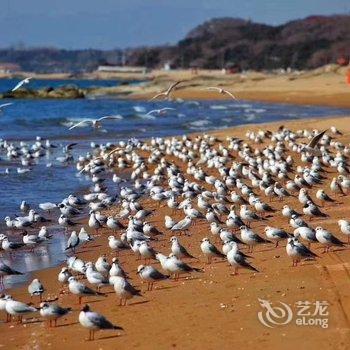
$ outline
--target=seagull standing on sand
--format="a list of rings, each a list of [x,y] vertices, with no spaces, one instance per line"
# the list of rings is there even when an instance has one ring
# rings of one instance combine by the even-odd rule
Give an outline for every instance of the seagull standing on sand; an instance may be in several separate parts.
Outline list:
[[[30,295],[32,300],[33,295],[34,296],[39,296],[40,300],[41,303],[42,299],[42,295],[45,291],[45,289],[43,285],[39,280],[40,279],[35,279],[29,284],[28,288],[28,292]]]
[[[197,258],[190,254],[184,246],[182,245],[181,244],[179,240],[176,236],[172,236],[170,239],[171,244],[172,243],[171,247],[171,251],[176,257],[180,259],[183,258],[192,258],[197,259]]]
[[[253,251],[253,247],[258,244],[265,243],[271,243],[271,242],[261,237],[257,234],[252,231],[251,229],[246,227],[247,226],[243,226],[240,228],[241,234],[241,240],[248,245],[249,249],[248,248],[248,253],[250,253]]]
[[[49,304],[51,303],[44,302],[40,304],[39,314],[40,312],[41,317],[42,317],[49,322],[48,323],[49,327],[52,327],[52,322],[54,323],[54,327],[58,326],[57,325],[57,320],[62,317],[68,314],[73,309],[69,308],[64,308],[55,303]]]
[[[201,244],[200,246],[201,250],[206,257],[207,259],[207,263],[210,264],[212,260],[213,256],[214,257],[226,258],[225,254],[221,253],[210,241],[208,238],[204,238],[201,240]]]
[[[324,245],[324,253],[330,251],[331,246],[338,246],[343,247],[344,243],[342,242],[328,231],[327,230],[322,228],[323,227],[316,227],[316,237],[320,244]]]
[[[32,313],[37,312],[37,309],[22,302],[14,300],[8,300],[5,305],[5,309],[8,314],[13,317],[17,316],[18,318],[18,323],[22,324],[22,321],[23,315]]]
[[[318,256],[311,251],[305,246],[296,239],[298,238],[288,238],[288,242],[286,246],[286,251],[288,255],[289,256],[290,256],[293,262],[292,267],[296,267],[301,260],[309,258],[313,259]]]
[[[93,296],[102,295],[104,294],[95,291],[88,287],[82,283],[77,281],[76,278],[72,276],[68,278],[69,287],[69,291],[73,294],[78,296],[78,300],[80,305],[82,301],[83,296]]]
[[[114,276],[113,279],[113,286],[116,293],[119,296],[120,300],[119,306],[125,306],[127,305],[127,301],[135,296],[142,296],[139,290],[138,290],[129,283],[125,278],[118,276]]]
[[[166,275],[163,274],[153,267],[151,266],[147,266],[141,265],[139,266],[138,267],[137,272],[142,280],[145,280],[147,283],[147,291],[152,291],[154,283],[159,281],[168,279],[169,277],[170,276]]]
[[[230,249],[232,250],[229,250],[226,257],[230,265],[234,267],[234,270],[233,275],[237,275],[238,273],[238,268],[245,268],[256,272],[260,272],[258,270],[247,262],[246,259],[245,255],[234,248]]]
[[[338,220],[338,224],[342,233],[346,235],[347,235],[348,245],[350,242],[350,221],[346,220]]]
[[[123,328],[119,326],[114,325],[109,321],[102,315],[95,312],[91,311],[89,306],[85,305],[81,310],[79,314],[79,323],[85,328],[89,329],[89,339],[87,340],[91,341],[94,340],[95,332],[101,330],[106,330],[110,329],[113,330],[123,330]]]

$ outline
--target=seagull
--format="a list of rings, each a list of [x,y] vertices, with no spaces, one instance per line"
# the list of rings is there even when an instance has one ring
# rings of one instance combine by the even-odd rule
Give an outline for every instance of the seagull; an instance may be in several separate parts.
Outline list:
[[[115,256],[112,260],[111,269],[110,267],[109,274],[110,278],[109,280],[110,284],[114,285],[113,284],[113,277],[115,276],[119,276],[124,278],[127,279],[128,277],[127,273],[125,272],[120,264],[118,259]]]
[[[93,128],[96,129],[100,128],[101,126],[101,122],[104,120],[120,120],[123,118],[120,116],[105,116],[98,119],[86,119],[70,127],[69,130],[71,130],[81,125],[88,124],[86,123],[91,123]]]
[[[317,255],[311,251],[305,246],[296,239],[298,238],[288,238],[288,242],[286,246],[286,250],[287,254],[291,257],[293,262],[292,267],[296,267],[301,260],[302,259],[313,259],[318,256]]]
[[[286,239],[291,237],[292,236],[285,231],[281,229],[273,227],[267,226],[264,229],[266,237],[270,240],[276,242],[275,246],[277,249],[279,241]]]
[[[320,150],[316,149],[316,147],[325,133],[326,133],[327,129],[323,131],[314,136],[312,139],[307,145],[303,145],[301,150],[305,152],[308,152],[316,155],[321,153]]]
[[[106,285],[110,284],[109,283],[108,279],[101,273],[95,270],[92,262],[87,262],[86,265],[86,270],[85,274],[89,283],[95,285],[97,285],[97,290],[99,291],[101,286]]]
[[[76,231],[72,231],[72,232],[67,242],[67,246],[66,246],[65,250],[69,250],[70,248],[75,254],[75,249],[77,248],[80,243],[80,240]]]
[[[13,104],[14,103],[3,103],[5,104],[0,104],[0,113],[3,113],[3,108],[4,108]]]
[[[271,242],[261,237],[255,233],[249,228],[245,226],[241,226],[240,230],[241,232],[241,240],[248,245],[249,249],[248,248],[248,253],[251,253],[253,250],[253,246],[258,244],[265,243],[271,243]]]
[[[338,224],[342,233],[346,235],[347,235],[348,239],[348,245],[350,242],[350,221],[346,220],[338,220]]]
[[[35,279],[29,284],[28,288],[28,292],[30,295],[32,300],[33,295],[34,296],[39,296],[40,300],[41,303],[42,299],[42,295],[45,291],[45,289],[41,282],[40,283],[39,279]]]
[[[246,261],[246,257],[240,252],[236,249],[232,248],[234,249],[229,250],[226,257],[230,265],[234,267],[234,271],[233,275],[237,275],[238,273],[238,268],[244,268],[257,272],[259,272],[256,268],[251,265]]]
[[[31,81],[29,80],[33,78],[32,77],[28,77],[24,79],[17,83],[17,84],[11,91],[13,92],[20,88],[22,85],[27,84]]]
[[[186,233],[191,225],[192,221],[191,217],[190,216],[186,216],[185,218],[181,220],[170,228],[171,231],[178,231],[182,232],[183,231],[186,235]]]
[[[155,114],[162,115],[166,113],[166,111],[173,110],[175,110],[175,108],[165,107],[166,108],[156,109],[152,110],[147,113],[146,115],[150,115]],[[1,109],[1,105],[0,107]]]
[[[203,270],[198,268],[192,267],[185,263],[179,259],[173,254],[172,253],[168,256],[170,257],[165,257],[164,265],[166,268],[166,270],[174,274],[175,280],[178,280],[180,274],[184,273],[199,272],[203,272]],[[161,260],[162,256],[157,253],[156,258],[157,256],[157,260]],[[161,262],[162,268],[163,266]]]
[[[139,274],[140,278],[146,281],[147,281],[147,291],[152,291],[154,283],[158,281],[165,280],[169,278],[169,276],[163,274],[153,267],[152,266],[148,266],[140,265],[137,270],[137,274]]]
[[[116,237],[111,235],[111,236],[108,237],[108,245],[111,250],[115,252],[116,256],[121,250],[129,248],[121,241],[122,240],[116,238]]]
[[[63,286],[68,284],[69,277],[73,276],[72,275],[70,271],[69,271],[67,267],[62,267],[62,268],[59,273],[57,278],[61,285],[61,289],[60,292],[62,292],[63,288]]]
[[[157,94],[147,101],[149,101],[149,102],[158,98],[158,97],[165,96],[165,98],[168,98],[175,87],[181,83],[182,83],[182,81],[178,81],[176,82],[171,84],[168,89]]]
[[[207,87],[203,89],[205,90],[216,91],[220,93],[221,94],[225,95],[226,94],[232,98],[233,100],[237,100],[237,98],[229,91],[219,87]]]
[[[299,236],[304,240],[308,242],[308,247],[310,250],[310,247],[311,243],[318,242],[317,238],[316,237],[316,233],[314,229],[309,227],[302,226],[297,228],[294,231],[294,237],[299,238]]]
[[[52,327],[52,322],[54,323],[54,327],[58,326],[57,325],[57,320],[71,312],[72,309],[70,307],[68,308],[64,308],[55,303],[49,304],[51,303],[46,302],[42,302],[40,305],[39,312],[41,316],[42,317],[48,321],[49,327]]]
[[[37,309],[22,302],[14,300],[8,300],[5,305],[5,309],[8,314],[13,317],[17,316],[18,318],[18,323],[22,324],[22,321],[23,315],[32,313],[37,312]]]
[[[172,243],[171,247],[171,251],[176,257],[180,259],[183,258],[192,258],[197,259],[197,258],[190,254],[184,246],[182,245],[181,244],[179,240],[176,236],[172,236],[170,239],[171,244]]]
[[[68,278],[69,287],[69,291],[73,294],[77,295],[78,297],[79,304],[81,304],[83,296],[88,296],[105,295],[103,294],[93,290],[82,283],[77,281],[75,277],[72,276]]]
[[[127,305],[127,301],[135,296],[142,296],[140,292],[140,291],[135,288],[124,278],[120,276],[114,276],[113,279],[113,286],[116,293],[119,296],[120,300],[119,306],[125,306]]]
[[[119,326],[117,326],[113,324],[109,321],[102,315],[98,313],[91,311],[89,306],[85,305],[81,310],[79,314],[79,323],[85,328],[89,329],[89,339],[87,340],[91,341],[94,340],[94,336],[96,331],[102,330],[106,330],[110,329],[115,330],[123,330],[123,328]]]
[[[316,237],[319,242],[323,245],[324,245],[324,252],[326,252],[330,251],[331,246],[338,246],[343,247],[344,243],[342,242],[328,231],[324,229],[321,227],[316,227]]]
[[[201,240],[201,244],[200,246],[201,250],[203,253],[207,258],[207,263],[210,264],[212,260],[213,256],[214,257],[226,258],[225,254],[221,253],[210,241],[208,238],[204,238]]]

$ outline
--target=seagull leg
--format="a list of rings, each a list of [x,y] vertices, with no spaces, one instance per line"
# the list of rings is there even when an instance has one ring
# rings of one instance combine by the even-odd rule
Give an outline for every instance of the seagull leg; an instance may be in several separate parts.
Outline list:
[[[279,243],[280,242],[276,241],[275,246],[275,248],[277,248]]]

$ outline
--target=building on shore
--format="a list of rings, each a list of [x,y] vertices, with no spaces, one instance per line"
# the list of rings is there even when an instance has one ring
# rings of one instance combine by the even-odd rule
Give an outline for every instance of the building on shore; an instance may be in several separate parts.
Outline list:
[[[97,69],[98,72],[120,73],[141,73],[143,74],[147,73],[147,69],[146,67],[138,66],[128,66],[108,65],[99,65]]]
[[[8,74],[15,73],[21,71],[21,69],[20,65],[14,63],[0,62],[0,73],[3,74]]]

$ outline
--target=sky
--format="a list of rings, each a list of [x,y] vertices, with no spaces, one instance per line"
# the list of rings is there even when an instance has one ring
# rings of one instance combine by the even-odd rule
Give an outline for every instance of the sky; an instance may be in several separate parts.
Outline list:
[[[60,0],[0,0],[0,47],[16,46],[21,44],[32,47],[45,46],[73,49],[92,48],[107,49],[131,47],[147,45],[172,44],[183,38],[191,29],[205,21],[214,17],[238,17],[262,23],[277,25],[294,19],[306,17],[310,15],[350,14],[350,0],[210,0]]]

